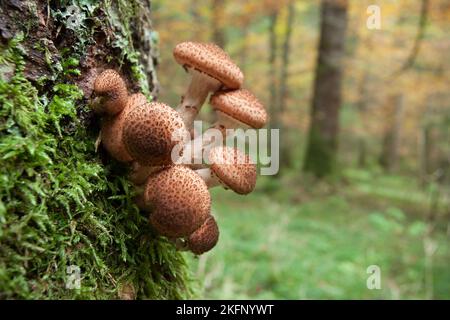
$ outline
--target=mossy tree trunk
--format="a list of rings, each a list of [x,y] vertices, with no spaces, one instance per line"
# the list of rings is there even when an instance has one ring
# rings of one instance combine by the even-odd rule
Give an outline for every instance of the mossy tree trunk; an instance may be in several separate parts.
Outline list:
[[[132,298],[183,298],[191,294],[185,260],[166,239],[157,237],[150,228],[147,217],[141,213],[133,203],[133,189],[126,178],[128,168],[112,160],[100,149],[96,150],[95,143],[99,130],[99,119],[89,107],[94,78],[103,68],[115,68],[126,78],[130,92],[142,91],[150,100],[156,96],[158,86],[154,68],[157,62],[156,39],[150,20],[150,1],[139,0],[93,1],[2,0],[0,4],[0,287],[0,298]]]

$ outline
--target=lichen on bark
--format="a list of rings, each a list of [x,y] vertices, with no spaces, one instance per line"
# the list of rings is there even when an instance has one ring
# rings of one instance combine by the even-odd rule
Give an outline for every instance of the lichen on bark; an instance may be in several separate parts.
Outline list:
[[[149,19],[149,1],[29,1],[5,0],[0,5],[0,287],[0,298],[84,298],[88,299],[123,298],[184,298],[191,295],[190,278],[184,257],[166,240],[155,235],[149,226],[147,217],[141,214],[133,202],[133,189],[126,178],[127,168],[109,158],[102,150],[96,151],[94,143],[99,131],[99,120],[89,107],[92,85],[98,70],[109,67],[120,71],[127,80],[130,92],[143,91],[150,99],[158,93],[155,68],[157,60],[153,31]],[[80,287],[69,285],[73,276],[71,265],[80,268]],[[70,21],[73,13],[66,10],[74,5],[78,8],[78,21]]]

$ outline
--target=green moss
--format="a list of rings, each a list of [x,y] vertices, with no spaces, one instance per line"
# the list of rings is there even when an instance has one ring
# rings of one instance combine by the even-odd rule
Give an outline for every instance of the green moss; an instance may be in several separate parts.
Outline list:
[[[96,132],[90,133],[82,123],[77,115],[88,107],[81,104],[82,92],[74,85],[62,80],[53,83],[51,91],[40,91],[24,77],[24,51],[19,37],[0,49],[0,63],[3,67],[0,71],[0,244],[0,298],[121,298],[120,288],[132,286],[138,298],[182,298],[191,295],[185,259],[163,238],[156,237],[150,228],[146,217],[141,214],[133,202],[133,189],[124,176],[125,170],[116,163],[102,165],[94,146]],[[68,278],[67,269],[71,264],[81,268],[81,289],[65,289]],[[61,75],[76,72],[77,62],[76,54],[72,54],[69,59],[62,62]]]
[[[117,50],[117,55],[108,57],[109,61],[118,61],[120,67],[125,65],[130,68],[132,80],[138,83],[141,92],[152,100],[147,73],[142,64],[140,52],[134,47],[133,36],[133,28],[138,29],[143,22],[139,21],[142,10],[140,1],[104,1],[82,0],[61,0],[57,10],[51,10],[52,18],[67,29],[72,30],[76,40],[75,44],[70,50],[62,51],[63,54],[69,52],[71,55],[70,59],[78,59],[83,56],[89,46],[95,45],[95,39],[94,34],[106,27],[114,31],[114,35],[108,35],[106,39],[108,46]],[[53,70],[55,65],[56,68],[60,65],[58,61],[53,61],[49,58],[48,63],[52,70],[52,74],[53,78],[61,73],[61,69]],[[142,30],[143,33],[154,33],[154,31],[146,30]],[[71,7],[75,8],[74,12],[67,10]],[[39,45],[45,50],[47,50],[45,46]]]

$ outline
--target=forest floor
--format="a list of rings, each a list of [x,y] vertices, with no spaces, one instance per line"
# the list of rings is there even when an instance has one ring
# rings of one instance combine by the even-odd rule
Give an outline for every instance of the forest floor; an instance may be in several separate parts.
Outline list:
[[[219,243],[213,251],[198,258],[190,256],[192,269],[199,282],[198,298],[241,299],[441,299],[450,299],[449,238],[448,204],[448,199],[440,198],[435,223],[431,224],[428,218],[436,188],[421,189],[413,178],[386,175],[353,169],[345,171],[342,178],[333,183],[310,183],[288,174],[281,180],[262,177],[255,192],[245,198],[217,188],[213,190],[213,211],[217,218],[221,233]],[[381,289],[369,290],[367,286],[367,268],[372,265],[380,267]]]

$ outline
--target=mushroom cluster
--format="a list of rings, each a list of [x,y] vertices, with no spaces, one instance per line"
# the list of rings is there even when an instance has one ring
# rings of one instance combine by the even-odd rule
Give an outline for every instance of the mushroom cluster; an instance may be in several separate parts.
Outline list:
[[[189,250],[195,254],[201,254],[210,250],[216,245],[219,237],[219,229],[215,219],[211,212],[211,200],[209,188],[220,186],[240,194],[248,194],[254,189],[257,177],[256,166],[247,155],[236,148],[224,145],[227,129],[240,128],[253,128],[258,129],[264,126],[267,120],[267,115],[264,107],[250,91],[241,88],[244,78],[242,72],[224,51],[214,44],[190,42],[183,42],[176,46],[173,53],[175,59],[190,74],[191,78],[188,88],[182,97],[180,105],[175,109],[161,102],[149,102],[142,93],[128,94],[126,83],[117,71],[110,69],[104,70],[95,80],[94,91],[99,101],[94,109],[103,114],[100,137],[103,146],[112,157],[121,162],[128,163],[131,168],[129,178],[139,192],[136,202],[141,210],[148,213],[151,225],[159,234],[168,238],[181,250]],[[210,104],[216,113],[217,121],[202,135],[192,138],[193,123],[205,101],[211,93]],[[211,129],[218,129],[224,134],[222,142],[208,137],[207,132]],[[207,155],[206,163],[197,166],[193,160],[202,158]],[[179,164],[178,160],[187,157],[192,161]]]

